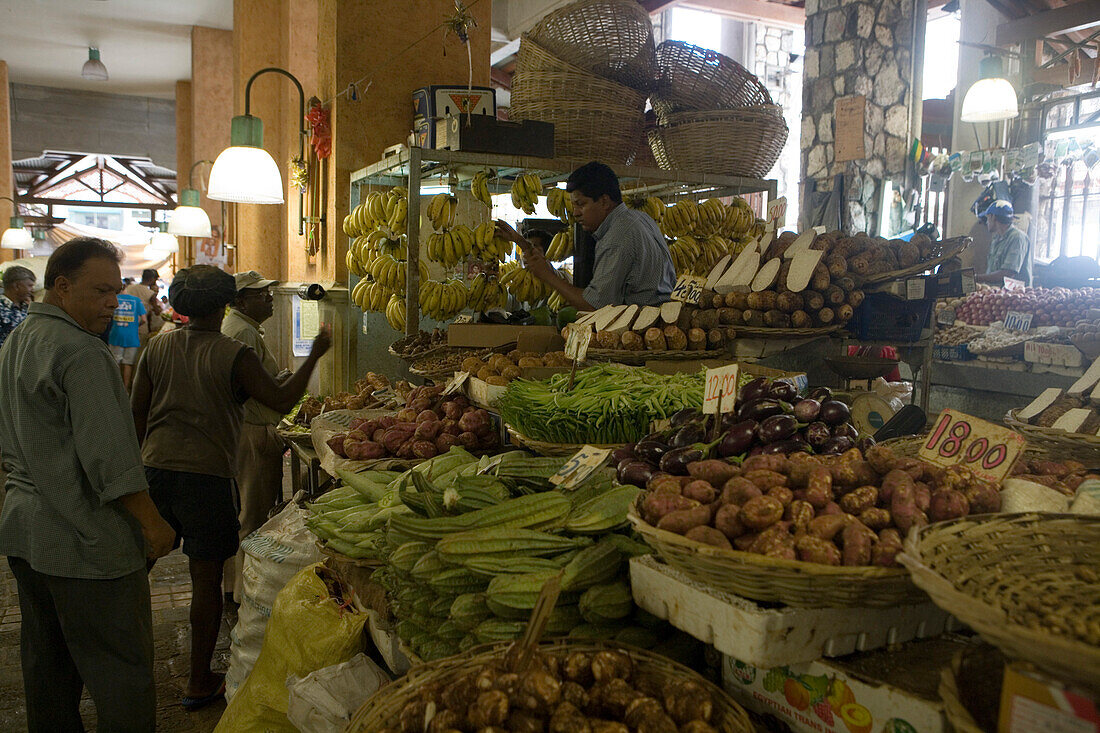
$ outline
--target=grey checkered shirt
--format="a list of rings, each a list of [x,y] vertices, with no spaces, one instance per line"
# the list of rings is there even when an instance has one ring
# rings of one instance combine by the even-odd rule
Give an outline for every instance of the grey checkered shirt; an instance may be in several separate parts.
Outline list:
[[[656,223],[645,213],[633,210],[621,203],[611,211],[593,235],[597,240],[592,280],[584,291],[585,301],[597,308],[610,304],[656,305],[668,301],[676,283],[676,276],[669,249]]]

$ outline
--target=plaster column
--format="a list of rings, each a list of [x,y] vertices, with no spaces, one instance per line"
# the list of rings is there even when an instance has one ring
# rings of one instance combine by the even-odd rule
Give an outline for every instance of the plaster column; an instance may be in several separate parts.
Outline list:
[[[10,87],[7,63],[0,59],[0,196],[15,198],[14,177],[12,165],[11,110],[9,94]],[[8,227],[10,217],[15,215],[12,203],[5,200],[0,200],[0,233]],[[15,250],[0,250],[0,262],[11,261],[14,257]]]
[[[189,170],[195,161],[216,159],[217,155],[229,145],[231,120],[234,114],[234,47],[232,31],[198,26],[193,26],[191,32],[192,70],[191,89],[192,93],[190,134],[192,154],[186,167],[179,165],[181,189],[187,187]],[[194,186],[200,193],[201,206],[209,217],[214,228],[222,227],[222,202],[214,201],[206,197],[206,183],[211,168],[208,164],[197,168],[194,177]],[[230,258],[228,268],[235,272],[234,263]],[[227,213],[233,205],[229,203],[226,207]],[[213,238],[218,239],[218,233],[215,229]]]
[[[175,92],[176,112],[175,117],[176,131],[177,201],[178,202],[180,192],[188,186],[188,173],[194,159],[193,153],[192,134],[193,104],[192,81],[176,81]],[[175,258],[176,269],[181,269],[191,264],[193,250],[188,237],[178,237],[179,250]]]

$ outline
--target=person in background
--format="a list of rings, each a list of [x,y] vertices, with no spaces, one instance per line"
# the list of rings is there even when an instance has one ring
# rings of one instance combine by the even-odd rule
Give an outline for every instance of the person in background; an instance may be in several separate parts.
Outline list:
[[[46,300],[31,304],[25,321],[0,351],[0,446],[8,472],[0,530],[0,553],[6,556],[17,584],[21,614],[21,654],[28,727],[31,732],[84,731],[78,706],[85,685],[95,705],[100,731],[153,731],[155,727],[154,657],[150,592],[145,563],[169,553],[176,537],[149,498],[138,442],[119,371],[106,345],[96,337],[111,323],[121,288],[120,251],[104,240],[81,237],[59,246],[49,258],[45,271]]]
[[[119,365],[124,385],[128,392],[131,386],[133,370],[140,345],[139,328],[147,322],[146,307],[137,296],[123,293],[117,296],[118,304],[108,334],[107,342],[112,354]]]
[[[163,325],[163,320],[160,316],[164,309],[162,303],[157,297],[159,289],[158,281],[159,275],[156,269],[144,269],[142,273],[141,281],[128,286],[123,290],[124,294],[137,296],[145,306],[147,314],[147,324],[139,328],[140,346],[144,347],[151,336],[156,334]]]
[[[283,415],[292,408],[304,392],[317,362],[332,344],[329,330],[323,326],[305,363],[282,384],[268,374],[255,350],[220,333],[227,306],[238,298],[234,277],[212,266],[198,265],[179,271],[168,290],[172,309],[190,318],[188,325],[151,339],[138,363],[130,402],[151,495],[158,509],[182,540],[192,582],[190,675],[181,704],[190,711],[204,707],[224,696],[224,676],[210,670],[223,610],[222,579],[224,562],[237,553],[239,524],[235,485],[245,402],[250,398]]]
[[[0,345],[1,347],[13,330],[27,317],[29,304],[33,301],[34,286],[36,281],[34,273],[28,268],[16,264],[7,268],[3,274],[3,295],[0,295]]]
[[[242,540],[265,523],[269,513],[281,499],[284,445],[274,430],[284,415],[251,399],[246,403],[238,455],[237,482],[240,494],[239,536]],[[274,356],[264,339],[264,330],[261,324],[273,315],[273,299],[271,288],[277,281],[263,278],[256,270],[235,274],[236,297],[222,324],[221,330],[223,334],[252,348],[269,374],[281,382],[289,375],[288,371],[280,372]],[[226,595],[233,595],[239,604],[243,589],[241,573],[244,560],[243,550],[238,550],[235,564],[227,564],[225,581]]]
[[[1012,203],[1006,200],[996,200],[980,215],[992,236],[986,266],[986,272],[975,277],[976,282],[1001,285],[1006,277],[1023,281],[1026,286],[1032,283],[1032,259],[1030,243],[1025,233],[1014,226],[1014,213]]]

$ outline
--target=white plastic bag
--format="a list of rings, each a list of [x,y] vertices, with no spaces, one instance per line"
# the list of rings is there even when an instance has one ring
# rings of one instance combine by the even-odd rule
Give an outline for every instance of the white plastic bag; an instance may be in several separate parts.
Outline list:
[[[348,661],[318,670],[302,678],[291,676],[287,681],[289,696],[287,719],[303,733],[341,733],[357,709],[380,687],[390,681],[389,676],[363,653],[359,653]]]

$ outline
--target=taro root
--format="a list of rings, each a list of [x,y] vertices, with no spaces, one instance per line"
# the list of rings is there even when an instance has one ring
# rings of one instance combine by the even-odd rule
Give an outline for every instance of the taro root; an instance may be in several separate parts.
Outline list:
[[[507,720],[509,711],[509,703],[508,696],[500,690],[490,690],[479,694],[475,702],[470,705],[467,711],[467,720],[473,728],[478,729],[490,726],[496,726],[501,725]]]
[[[625,653],[610,651],[599,651],[592,657],[591,668],[594,679],[597,683],[606,683],[614,679],[620,679],[629,680],[633,671],[633,663],[630,657]]]

